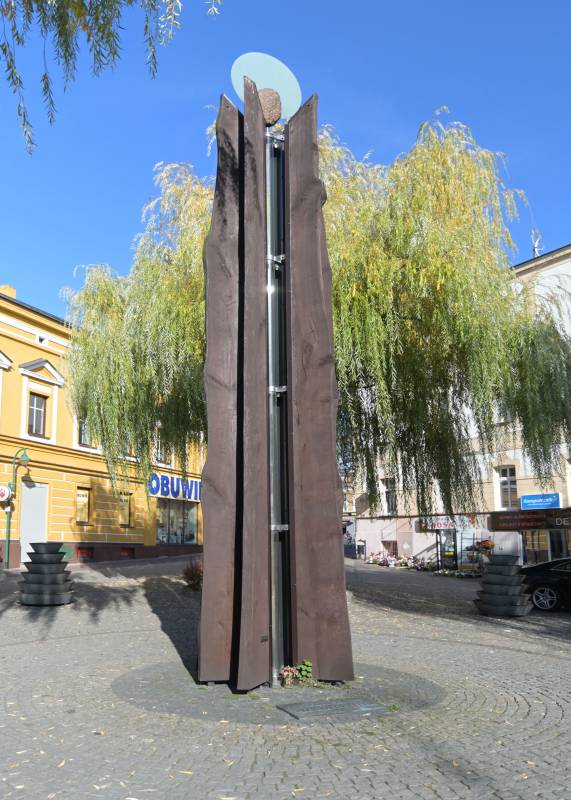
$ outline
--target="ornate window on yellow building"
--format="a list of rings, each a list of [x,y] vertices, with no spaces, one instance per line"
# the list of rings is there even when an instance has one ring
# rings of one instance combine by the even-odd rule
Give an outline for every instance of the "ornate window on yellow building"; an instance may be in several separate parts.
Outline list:
[[[85,420],[80,419],[78,422],[78,442],[80,446],[85,447],[92,448],[93,446],[92,438],[89,429]]]
[[[45,396],[31,392],[29,396],[28,413],[28,434],[36,436],[45,437],[46,423],[46,413],[47,399]]]

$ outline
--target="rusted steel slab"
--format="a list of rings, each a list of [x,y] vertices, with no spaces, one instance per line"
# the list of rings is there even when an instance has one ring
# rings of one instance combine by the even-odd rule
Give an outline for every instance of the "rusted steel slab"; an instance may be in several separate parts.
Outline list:
[[[241,613],[236,687],[240,690],[252,689],[270,679],[270,534],[268,448],[268,397],[265,178],[265,121],[255,84],[245,79],[243,164],[244,176],[244,218],[243,323],[243,415],[242,438],[243,467],[242,482],[238,487],[243,496]]]
[[[242,184],[240,158],[241,115],[224,95],[221,99],[217,125],[218,167],[211,227],[205,246],[206,320],[206,336],[207,342],[204,378],[208,415],[208,453],[202,476],[202,504],[204,533],[203,554],[204,571],[200,631],[199,679],[203,681],[228,681],[231,676],[232,639],[234,627],[236,538],[241,536],[241,525],[237,528],[236,484],[237,470],[237,453],[241,455],[241,445],[238,441],[238,346],[240,255],[240,217]]]
[[[334,359],[331,299],[331,271],[328,259],[322,210],[326,194],[318,173],[317,99],[314,95],[293,117],[286,128],[287,317],[288,335],[289,472],[291,568],[292,590],[292,649],[294,662],[310,659],[316,678],[326,680],[353,680],[352,650],[346,600],[342,537],[342,495],[336,455],[337,390]]]

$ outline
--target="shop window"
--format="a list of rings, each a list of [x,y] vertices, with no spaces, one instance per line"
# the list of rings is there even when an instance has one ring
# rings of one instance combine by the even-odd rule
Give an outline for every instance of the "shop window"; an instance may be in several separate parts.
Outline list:
[[[516,470],[514,466],[507,466],[498,469],[500,492],[500,503],[502,509],[510,510],[514,510],[518,508],[518,500],[517,485]]]
[[[84,419],[80,419],[78,423],[78,442],[80,446],[92,448],[93,446],[92,438],[86,421]]]
[[[28,434],[36,436],[45,437],[46,410],[47,400],[45,396],[33,393],[30,393],[29,397],[28,416]]]
[[[396,480],[393,478],[383,478],[384,490],[384,494],[386,514],[389,516],[393,517],[397,515],[397,501]]]
[[[123,492],[119,497],[119,526],[127,528],[131,527],[131,495]]]
[[[94,547],[89,547],[82,546],[78,547],[76,552],[78,561],[89,561],[93,560],[94,556]]]
[[[91,500],[91,490],[88,488],[77,487],[76,492],[76,522],[79,524],[89,524],[90,520]]]
[[[157,542],[167,544],[195,544],[197,540],[197,503],[161,498],[157,502]]]
[[[153,442],[153,459],[154,463],[159,464],[171,465],[173,460],[173,455],[172,450],[165,449],[162,439],[160,426],[158,426],[155,431]]]
[[[532,531],[523,531],[522,533],[524,546],[525,558],[526,563],[533,564],[544,562],[549,560],[549,551],[548,532],[545,530],[536,530]]]

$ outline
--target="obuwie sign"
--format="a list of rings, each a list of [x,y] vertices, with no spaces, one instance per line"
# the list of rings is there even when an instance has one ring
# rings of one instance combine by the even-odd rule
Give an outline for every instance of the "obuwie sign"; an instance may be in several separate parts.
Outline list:
[[[197,502],[200,502],[201,485],[201,481],[197,479],[184,478],[179,476],[168,475],[152,473],[149,479],[148,486],[148,491],[151,496],[173,499],[179,499]]]

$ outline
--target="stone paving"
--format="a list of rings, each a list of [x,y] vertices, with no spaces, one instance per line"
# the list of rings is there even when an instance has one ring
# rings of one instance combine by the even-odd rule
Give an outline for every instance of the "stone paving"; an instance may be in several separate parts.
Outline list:
[[[516,622],[478,617],[472,604],[475,582],[348,563],[348,582],[357,680],[351,686],[304,690],[262,689],[247,695],[234,695],[225,686],[203,687],[195,684],[196,638],[199,598],[179,580],[181,560],[149,568],[76,572],[76,601],[69,607],[50,609],[22,608],[7,583],[0,595],[0,798],[19,800],[81,800],[86,797],[107,800],[284,800],[294,798],[417,800],[569,800],[571,794],[571,613],[533,616]],[[277,708],[282,703],[360,697],[384,703],[385,713],[299,722]]]

